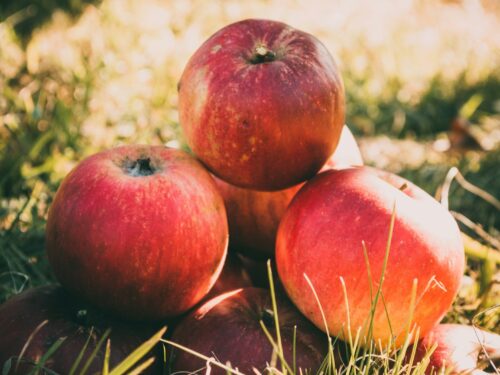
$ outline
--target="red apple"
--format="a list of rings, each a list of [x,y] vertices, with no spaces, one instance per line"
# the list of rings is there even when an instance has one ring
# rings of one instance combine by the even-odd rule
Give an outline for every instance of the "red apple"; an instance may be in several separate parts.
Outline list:
[[[261,190],[278,190],[293,186],[315,175],[336,148],[345,118],[344,89],[340,73],[327,49],[313,36],[282,23],[268,20],[249,19],[226,26],[210,37],[192,56],[186,66],[179,83],[179,109],[180,121],[188,144],[194,152],[215,175],[232,184],[243,187]]]
[[[153,327],[144,326],[122,322],[108,317],[84,304],[65,292],[60,286],[46,286],[28,290],[12,298],[0,306],[0,325],[2,334],[0,338],[0,369],[10,358],[11,368],[10,374],[29,374],[34,366],[58,339],[65,338],[61,346],[45,363],[44,367],[60,374],[68,374],[74,363],[90,337],[88,346],[80,363],[79,372],[88,360],[107,329],[111,327],[110,339],[111,343],[110,368],[114,367],[124,359],[141,344],[154,333]],[[100,373],[103,365],[105,350],[105,343],[100,348],[86,373]],[[148,373],[161,370],[151,368]]]
[[[434,327],[418,344],[414,364],[422,360],[430,349],[435,345],[437,345],[430,357],[429,365],[425,374],[437,373],[444,368],[451,374],[488,374],[484,370],[491,366],[490,359],[495,366],[499,366],[500,356],[500,335],[492,333],[470,326],[455,324],[442,324]],[[495,373],[493,370],[489,373]]]
[[[215,282],[223,265],[226,252],[228,236],[227,221],[223,201],[209,173],[193,158],[182,151],[160,147],[132,145],[120,147],[91,156],[79,164],[63,181],[55,197],[48,216],[46,239],[48,258],[56,276],[64,287],[101,308],[127,318],[142,320],[155,320],[178,315],[188,310],[204,297]]]
[[[419,326],[422,336],[439,322],[451,305],[458,290],[464,267],[464,253],[459,228],[449,212],[424,191],[403,178],[384,172],[379,175],[364,167],[323,172],[304,185],[286,211],[278,230],[276,249],[276,259],[279,276],[289,296],[299,309],[320,328],[325,329],[318,304],[304,275],[308,276],[318,296],[325,314],[330,333],[346,340],[349,322],[353,338],[359,328],[364,338],[370,328],[370,310],[381,279],[392,213],[395,207],[395,220],[383,283],[373,321],[373,338],[386,344],[391,337],[400,345],[405,337],[406,328]],[[413,320],[409,322],[413,285],[416,281],[416,287]],[[365,244],[370,267],[370,274],[365,261],[363,243]],[[344,299],[348,299],[349,311]],[[345,295],[342,280],[345,284]]]
[[[274,257],[276,236],[279,223],[290,202],[302,185],[302,183],[283,190],[267,192],[236,187],[220,179],[215,178],[219,190],[224,200],[228,217],[230,240],[230,248],[240,252],[252,258],[261,260]],[[364,165],[359,149],[353,136],[348,127],[344,125],[339,143],[335,151],[321,170],[359,165]]]
[[[171,340],[204,355],[215,358],[223,364],[230,362],[231,366],[246,374],[252,374],[254,367],[262,373],[272,358],[273,349],[260,324],[261,320],[274,337],[275,329],[271,297],[267,290],[256,288],[245,288],[226,293],[209,301],[185,318],[175,329]],[[296,347],[296,368],[317,370],[326,354],[327,348],[327,337],[304,318],[288,300],[281,296],[277,301],[279,322],[283,349],[287,362],[293,367],[292,359],[294,327],[297,326]],[[175,349],[170,363],[172,372],[191,372],[201,369],[206,365],[205,361],[179,349]],[[226,374],[226,372],[212,364],[212,374]]]

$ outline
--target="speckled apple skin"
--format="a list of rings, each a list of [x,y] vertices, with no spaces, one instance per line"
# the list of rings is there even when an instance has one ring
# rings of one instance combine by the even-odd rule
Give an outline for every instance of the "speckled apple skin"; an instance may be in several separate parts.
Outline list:
[[[142,320],[156,320],[178,315],[186,311],[200,301],[213,285],[220,272],[227,252],[228,232],[224,203],[209,173],[193,158],[184,152],[159,146],[129,145],[96,154],[81,162],[64,180],[57,192],[49,212],[46,235],[47,254],[55,275],[64,287],[101,308],[127,318]],[[149,158],[156,172],[149,176],[132,176],[124,170],[124,165],[140,158]]]
[[[400,177],[381,172],[382,179],[371,169],[360,167],[321,173],[310,181],[298,192],[281,221],[277,236],[276,257],[278,272],[287,293],[299,309],[320,328],[325,329],[318,304],[304,274],[309,277],[323,307],[330,333],[347,339],[349,322],[354,337],[359,328],[363,337],[368,332],[371,303],[370,289],[374,297],[380,283],[392,212],[395,207],[395,222],[382,289],[387,315],[380,297],[375,313],[372,338],[386,344],[391,336],[401,345],[408,327],[418,326],[422,336],[439,322],[451,305],[458,290],[464,267],[464,251],[458,226],[448,211],[421,189]],[[409,322],[413,281],[417,282],[413,320]],[[365,243],[371,272],[371,283],[363,252],[363,242]],[[346,295],[343,290],[342,279],[345,284]],[[348,298],[349,311],[345,302]]]
[[[242,188],[235,186],[215,177],[216,184],[224,200],[228,219],[230,238],[230,250],[239,252],[256,260],[263,260],[274,257],[275,249],[276,235],[281,218],[292,199],[303,184],[302,183],[286,189],[270,192]],[[350,166],[363,166],[363,160],[359,149],[353,136],[348,127],[344,125],[337,148],[321,170],[325,170]]]
[[[293,186],[315,175],[333,152],[339,139],[345,117],[344,89],[340,73],[327,49],[313,36],[280,22],[255,19],[248,19],[224,27],[205,41],[189,60],[179,81],[179,110],[180,120],[187,142],[195,154],[214,174],[233,185],[260,190],[279,190]],[[261,45],[276,54],[275,60],[261,63],[252,63],[256,49]]]

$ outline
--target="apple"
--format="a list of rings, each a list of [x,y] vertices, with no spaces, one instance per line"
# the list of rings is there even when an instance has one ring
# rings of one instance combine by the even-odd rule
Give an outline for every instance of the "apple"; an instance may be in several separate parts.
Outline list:
[[[110,338],[111,346],[109,365],[112,369],[154,333],[156,327],[127,323],[105,315],[74,298],[59,286],[44,286],[28,290],[10,299],[0,306],[0,325],[2,332],[0,339],[0,369],[10,360],[10,374],[30,374],[36,362],[61,338],[66,338],[59,348],[45,363],[44,367],[60,374],[68,374],[88,339],[89,343],[80,363],[79,372],[88,359],[107,329],[111,328]],[[101,373],[103,365],[105,350],[104,342],[86,373]],[[156,361],[158,367],[152,368],[146,373],[152,373],[159,370],[160,363]],[[21,359],[17,362],[22,353]]]
[[[251,277],[240,258],[235,254],[229,253],[225,261],[222,271],[214,285],[208,294],[203,299],[203,301],[207,301],[219,295],[232,290],[253,286]]]
[[[186,311],[202,299],[214,284],[222,268],[227,250],[228,235],[227,220],[223,201],[209,173],[192,157],[182,151],[159,146],[129,145],[96,154],[84,160],[65,178],[57,192],[49,212],[46,233],[46,246],[49,261],[57,278],[66,289],[103,309],[127,318],[139,320],[158,320],[178,315]]]
[[[500,335],[489,332],[470,326],[455,324],[441,324],[434,327],[423,339],[418,342],[416,350],[416,354],[414,363],[421,361],[429,350],[436,344],[436,347],[429,359],[430,361],[425,374],[438,373],[443,368],[452,374],[488,374],[484,370],[491,366],[490,359],[496,367],[500,365]],[[489,373],[495,373],[493,370]]]
[[[261,320],[275,338],[275,326],[271,298],[267,290],[256,288],[245,288],[226,293],[209,301],[186,317],[174,330],[171,341],[189,348],[201,354],[216,358],[222,365],[230,361],[231,366],[246,374],[254,374],[253,367],[262,373],[272,358],[273,349],[260,324]],[[294,327],[297,326],[296,347],[296,368],[309,369],[316,371],[326,355],[328,339],[325,334],[317,329],[305,318],[297,310],[284,296],[277,296],[278,313],[282,344],[285,357],[290,366],[294,366],[292,362]],[[174,349],[170,364],[172,372],[186,372],[191,373],[206,366],[206,361],[179,349]],[[211,364],[211,374],[226,374],[226,371]],[[277,367],[281,369],[279,361]]]
[[[260,190],[279,190],[293,186],[315,175],[333,152],[338,142],[344,121],[345,106],[343,81],[333,59],[322,43],[313,36],[280,22],[257,19],[248,19],[225,26],[205,41],[189,60],[182,74],[179,84],[179,110],[180,122],[188,145],[209,170],[222,179],[237,186]]]
[[[276,236],[279,223],[290,202],[302,185],[302,183],[286,189],[270,192],[247,189],[235,186],[215,177],[216,184],[224,200],[228,218],[230,238],[229,248],[238,251],[249,257],[260,260],[274,257]],[[359,149],[353,136],[348,127],[344,125],[338,145],[335,151],[321,170],[350,166],[363,165],[363,161]]]
[[[256,260],[252,258],[247,257],[241,254],[237,254],[252,282],[253,286],[266,289],[269,289],[269,279],[267,265],[267,260]],[[275,262],[272,262],[273,282],[276,287],[280,282],[277,274]]]
[[[354,338],[359,328],[362,339],[371,336],[367,333],[372,331],[374,340],[385,344],[392,338],[397,346],[404,342],[406,330],[419,327],[422,336],[439,322],[451,305],[459,287],[464,268],[464,252],[459,229],[449,212],[425,192],[407,180],[387,172],[374,173],[374,169],[360,167],[340,170],[325,171],[306,183],[289,206],[279,226],[276,247],[276,260],[279,276],[288,295],[298,308],[318,327],[326,330],[319,307],[306,275],[317,293],[330,333],[346,340],[350,330]],[[379,286],[381,290],[372,325],[370,328],[370,310]],[[386,252],[393,209],[395,214],[390,251]],[[416,284],[413,320],[409,321],[414,282]],[[370,268],[366,265],[363,244],[365,244]],[[388,254],[385,273],[383,267],[385,255]],[[380,281],[383,273],[384,277],[382,287]]]

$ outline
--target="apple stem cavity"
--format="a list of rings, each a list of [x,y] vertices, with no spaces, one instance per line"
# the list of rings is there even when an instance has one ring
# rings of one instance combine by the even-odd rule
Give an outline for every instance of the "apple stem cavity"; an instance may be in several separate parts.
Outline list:
[[[155,169],[152,167],[150,158],[139,158],[131,163],[131,164],[126,166],[126,170],[129,175],[133,177],[140,177],[153,175],[155,173]]]
[[[254,51],[254,55],[251,57],[250,62],[252,64],[259,64],[269,62],[276,60],[276,55],[273,51],[268,49],[266,46],[262,45],[258,45],[255,49]]]
[[[264,309],[261,317],[263,322],[266,327],[273,327],[274,325],[274,313],[272,310],[268,309]]]

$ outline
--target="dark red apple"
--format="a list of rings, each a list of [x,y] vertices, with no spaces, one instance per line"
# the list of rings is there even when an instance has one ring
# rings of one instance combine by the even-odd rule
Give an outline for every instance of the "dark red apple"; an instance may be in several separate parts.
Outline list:
[[[347,339],[349,322],[353,337],[359,328],[365,338],[370,328],[370,313],[372,302],[380,284],[393,209],[395,209],[395,220],[382,289],[373,319],[373,338],[386,344],[391,337],[399,345],[405,338],[406,328],[419,326],[422,336],[439,322],[451,305],[459,287],[464,267],[464,252],[459,229],[449,212],[424,191],[403,178],[385,173],[379,175],[364,167],[323,172],[304,185],[286,211],[278,230],[276,249],[276,259],[279,276],[287,293],[299,309],[320,328],[325,329],[318,304],[304,274],[309,277],[322,305],[330,332],[334,335]],[[416,285],[413,320],[409,322],[413,283]],[[365,244],[370,267],[370,274],[365,261],[363,243]],[[348,312],[345,299],[350,303]]]
[[[208,294],[202,299],[206,301],[226,292],[237,289],[254,286],[248,271],[245,268],[243,263],[237,254],[233,254],[229,253],[226,259],[222,271],[214,285]]]
[[[479,375],[481,374],[496,373],[492,368],[500,365],[500,335],[489,332],[470,326],[455,324],[442,324],[434,327],[418,344],[414,364],[422,360],[430,349],[435,345],[437,345],[430,357],[429,365],[425,374],[437,373],[441,373],[440,370],[445,369],[450,374],[472,374]],[[491,372],[486,372],[488,368],[492,369]]]
[[[232,184],[243,187],[261,190],[278,190],[293,186],[315,175],[333,152],[338,142],[344,121],[344,89],[340,73],[327,49],[314,36],[279,22],[255,19],[248,19],[227,26],[212,35],[191,57],[185,68],[179,83],[179,109],[180,121],[188,144],[194,152],[215,175]]]
[[[220,179],[215,178],[219,190],[224,200],[228,217],[230,240],[230,248],[242,253],[247,256],[258,260],[262,260],[274,257],[276,236],[279,223],[290,202],[302,185],[301,184],[282,190],[267,192],[242,188],[230,184]],[[338,146],[333,154],[321,170],[351,166],[364,165],[359,149],[353,136],[348,127],[344,125]]]
[[[0,306],[0,369],[10,359],[11,369],[7,374],[28,374],[34,366],[58,339],[65,338],[58,350],[45,362],[44,367],[60,374],[68,374],[88,339],[88,346],[80,362],[79,371],[87,361],[107,329],[111,327],[110,340],[111,344],[110,359],[109,363],[111,368],[118,364],[154,333],[156,328],[149,326],[127,323],[106,316],[71,296],[58,286],[45,286],[28,290],[12,298]],[[86,373],[96,373],[102,371],[106,342],[100,348]],[[149,373],[160,371],[160,367],[150,368]],[[158,361],[157,366],[162,367]]]
[[[252,282],[253,286],[261,288],[269,289],[269,279],[267,265],[267,260],[256,260],[245,256],[239,253],[238,256],[249,276]],[[272,264],[273,280],[275,286],[280,283],[276,269],[274,261]]]
[[[267,290],[256,288],[245,288],[226,293],[209,301],[188,316],[176,327],[171,340],[204,355],[215,358],[223,364],[230,362],[231,366],[246,374],[254,374],[253,367],[263,373],[267,363],[271,362],[273,349],[259,322],[262,321],[271,334],[275,337],[275,330],[271,296]],[[311,369],[313,374],[319,367],[327,352],[327,337],[304,318],[284,296],[280,296],[277,301],[279,322],[283,349],[287,361],[292,367],[294,326],[297,326],[296,347],[296,368]],[[175,349],[171,361],[172,372],[191,372],[201,369],[206,365],[205,361],[179,349]],[[226,374],[226,372],[212,364],[212,374]],[[281,368],[279,362],[276,367]]]
[[[91,156],[79,164],[63,181],[51,206],[47,223],[46,242],[48,257],[55,274],[64,287],[101,308],[127,318],[142,320],[156,320],[178,315],[188,310],[203,298],[216,281],[225,260],[228,237],[227,220],[223,201],[209,173],[193,158],[184,152],[163,147],[131,145],[117,148]]]

